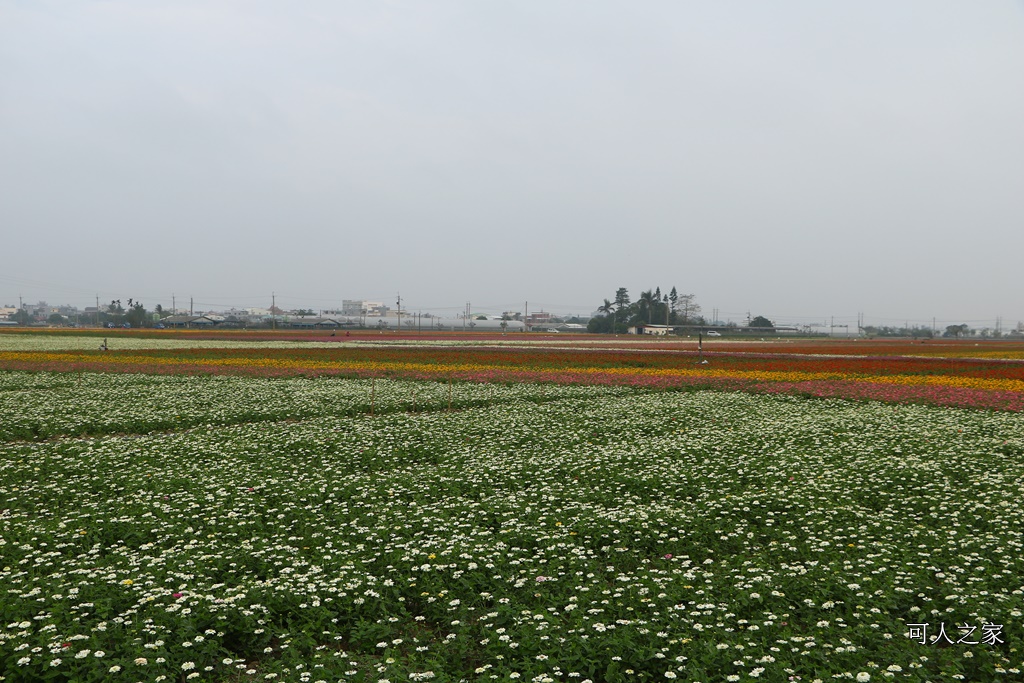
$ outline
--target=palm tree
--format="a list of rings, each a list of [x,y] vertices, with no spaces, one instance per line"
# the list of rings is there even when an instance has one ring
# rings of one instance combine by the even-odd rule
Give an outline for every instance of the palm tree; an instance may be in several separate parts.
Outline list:
[[[604,304],[598,307],[598,311],[606,316],[610,321],[609,332],[615,333],[615,321],[613,315],[615,311],[615,303],[607,299],[604,299]]]
[[[641,293],[638,301],[640,305],[641,314],[646,311],[648,324],[651,324],[651,317],[655,303],[660,300],[660,296],[657,300],[654,294],[650,289]]]

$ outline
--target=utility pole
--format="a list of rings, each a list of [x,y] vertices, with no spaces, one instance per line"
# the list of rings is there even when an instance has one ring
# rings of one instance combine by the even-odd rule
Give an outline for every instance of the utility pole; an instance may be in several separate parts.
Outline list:
[[[528,300],[524,304],[524,327],[525,331],[529,331],[528,312]],[[614,329],[614,321],[613,323],[613,331]]]
[[[272,292],[272,304],[271,311],[272,329],[276,331],[276,315],[275,311],[276,307],[276,293]]]
[[[172,315],[176,315],[176,298],[174,293],[172,293]]]
[[[98,294],[96,296],[96,324],[98,328],[100,324],[100,322],[99,303]]]
[[[396,303],[397,305],[398,323],[398,331],[401,332],[401,298],[400,293],[397,295],[397,299]]]

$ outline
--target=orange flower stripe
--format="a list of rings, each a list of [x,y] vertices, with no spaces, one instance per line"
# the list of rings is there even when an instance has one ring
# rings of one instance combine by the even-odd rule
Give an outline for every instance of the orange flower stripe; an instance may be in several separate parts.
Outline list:
[[[343,372],[441,377],[498,371],[512,375],[522,372],[537,377],[556,377],[566,374],[613,377],[686,378],[702,378],[748,382],[779,382],[850,381],[909,386],[937,386],[992,391],[1024,392],[1024,380],[1014,379],[973,377],[960,375],[898,374],[894,375],[790,370],[750,370],[737,368],[607,367],[577,365],[566,367],[526,367],[466,362],[429,363],[419,362],[350,360],[247,356],[241,357],[220,357],[206,356],[194,359],[185,357],[124,354],[106,354],[63,352],[0,352],[0,362],[39,364],[61,364],[84,370],[89,366],[135,366],[253,368],[298,372]]]

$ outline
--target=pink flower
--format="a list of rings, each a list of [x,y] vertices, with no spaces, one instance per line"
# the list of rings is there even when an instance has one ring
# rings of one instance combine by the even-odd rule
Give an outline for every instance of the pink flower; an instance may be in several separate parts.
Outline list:
[[[536,579],[537,582],[542,582],[547,580],[547,577],[543,576],[537,576]]]
[[[183,593],[179,592],[175,592],[177,593],[173,593],[172,596],[173,598],[178,599],[182,597],[183,595]]]
[[[664,555],[664,559],[668,560],[672,559],[673,555],[669,553]]]

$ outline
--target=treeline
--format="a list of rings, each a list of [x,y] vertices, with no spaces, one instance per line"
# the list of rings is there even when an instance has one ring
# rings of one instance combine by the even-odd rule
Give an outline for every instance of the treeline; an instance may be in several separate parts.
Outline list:
[[[621,287],[617,290],[612,300],[606,299],[597,310],[602,314],[591,319],[588,324],[588,331],[600,333],[624,333],[631,327],[645,324],[682,325],[703,325],[707,323],[701,315],[701,307],[696,302],[694,294],[679,294],[675,286],[667,294],[663,294],[659,286],[642,292],[635,302],[631,300],[627,288]]]

